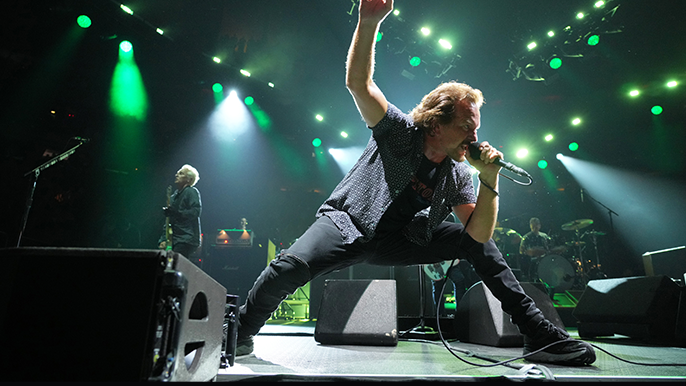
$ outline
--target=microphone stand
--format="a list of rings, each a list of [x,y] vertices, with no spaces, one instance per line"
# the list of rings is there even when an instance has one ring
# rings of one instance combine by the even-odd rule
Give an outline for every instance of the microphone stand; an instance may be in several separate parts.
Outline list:
[[[426,336],[436,334],[435,330],[429,326],[425,326],[424,308],[425,310],[425,292],[424,273],[421,265],[418,265],[419,283],[420,289],[419,294],[420,292],[420,313],[419,315],[420,321],[419,325],[410,330],[409,334],[416,334]]]
[[[611,231],[612,239],[613,242],[616,242],[612,216],[613,214],[617,216],[618,216],[618,214],[586,192],[586,196],[607,210],[610,223],[610,227]],[[597,252],[597,244],[596,247],[596,266],[600,271],[600,263],[599,258]],[[594,244],[595,242],[595,234],[594,236]]]
[[[31,176],[31,186],[28,199],[27,197],[26,207],[23,216],[17,243],[17,247],[19,247],[24,233],[29,214],[32,204],[38,177],[42,171],[59,162],[65,160],[76,151],[78,147],[82,146],[85,142],[81,141],[79,144],[30,171],[24,174],[24,176]]]

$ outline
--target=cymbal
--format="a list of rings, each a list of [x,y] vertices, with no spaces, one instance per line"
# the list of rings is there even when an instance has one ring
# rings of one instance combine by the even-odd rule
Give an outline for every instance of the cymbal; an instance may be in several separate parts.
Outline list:
[[[520,234],[514,230],[509,228],[496,227],[494,228],[493,239],[497,242],[508,239],[513,243],[518,243],[521,238]]]
[[[578,230],[584,228],[593,224],[593,220],[589,219],[583,219],[579,220],[575,220],[571,222],[562,225],[562,230]]]

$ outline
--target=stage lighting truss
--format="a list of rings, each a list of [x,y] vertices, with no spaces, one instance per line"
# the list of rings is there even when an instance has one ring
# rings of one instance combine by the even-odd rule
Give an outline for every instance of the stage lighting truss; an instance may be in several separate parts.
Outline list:
[[[573,21],[559,31],[552,31],[537,39],[530,36],[526,37],[522,36],[512,39],[515,44],[522,48],[508,60],[508,67],[506,71],[512,76],[513,80],[522,79],[536,82],[553,83],[559,76],[559,70],[572,60],[594,56],[597,44],[602,41],[602,36],[622,32],[623,28],[614,17],[619,7],[619,4],[614,5],[614,0],[604,2],[601,7],[586,13],[584,17],[579,20],[574,14]],[[537,42],[534,48],[530,48],[533,41]]]
[[[383,38],[377,42],[377,47],[389,53],[404,58],[400,61],[403,65],[402,75],[412,80],[418,77],[428,77],[436,79],[449,77],[449,72],[455,67],[461,56],[455,52],[454,45],[448,49],[445,42],[441,45],[437,39],[422,33],[422,27],[413,26],[404,19],[399,17],[389,17],[382,25]]]

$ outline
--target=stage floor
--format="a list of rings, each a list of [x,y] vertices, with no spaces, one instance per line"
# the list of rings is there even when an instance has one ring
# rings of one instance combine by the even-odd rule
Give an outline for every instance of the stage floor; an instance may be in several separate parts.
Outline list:
[[[519,359],[505,365],[493,365],[497,362],[521,356],[522,347],[494,347],[447,340],[449,351],[436,333],[423,336],[414,334],[409,338],[401,338],[397,346],[322,345],[314,340],[315,321],[270,320],[255,338],[255,349],[253,354],[236,358],[234,365],[218,371],[216,382],[247,381],[269,382],[274,381],[516,381],[603,382],[686,382],[686,348],[649,345],[623,336],[585,340],[596,347],[597,360],[593,365],[582,367],[538,365]],[[575,329],[567,328],[572,337],[579,338]]]

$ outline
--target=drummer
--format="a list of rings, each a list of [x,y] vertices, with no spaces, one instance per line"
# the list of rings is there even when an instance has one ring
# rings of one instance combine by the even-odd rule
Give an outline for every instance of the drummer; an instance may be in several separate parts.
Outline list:
[[[536,276],[535,272],[532,272],[531,260],[536,261],[547,254],[564,252],[565,245],[555,247],[551,237],[545,233],[540,231],[541,227],[541,223],[540,219],[536,217],[532,217],[529,222],[531,231],[524,235],[521,240],[519,250],[521,254],[531,257],[528,262],[528,267],[523,266],[522,269],[529,274],[530,279],[535,280]]]

